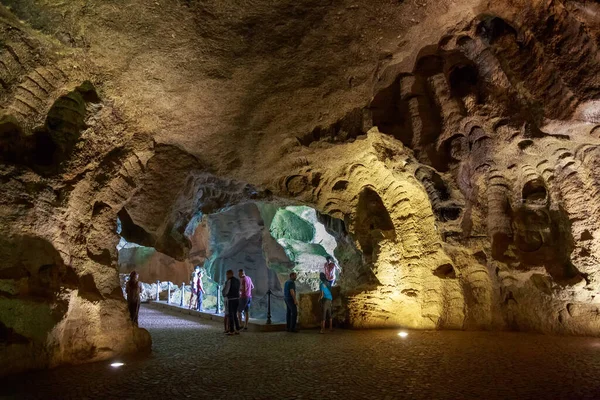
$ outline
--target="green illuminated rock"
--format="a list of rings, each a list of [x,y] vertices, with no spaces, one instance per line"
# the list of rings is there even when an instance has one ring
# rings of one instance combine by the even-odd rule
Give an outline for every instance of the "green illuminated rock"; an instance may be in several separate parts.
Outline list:
[[[270,229],[272,236],[276,239],[290,239],[305,242],[311,242],[315,235],[315,229],[313,225],[301,217],[297,214],[286,209],[280,209],[275,215],[271,224]]]

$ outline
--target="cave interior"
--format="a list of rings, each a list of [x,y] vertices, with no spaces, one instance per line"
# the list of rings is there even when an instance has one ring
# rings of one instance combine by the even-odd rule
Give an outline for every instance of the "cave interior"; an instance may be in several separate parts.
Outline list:
[[[359,329],[396,328],[423,330],[513,330],[555,335],[600,336],[600,6],[580,0],[422,1],[331,1],[127,0],[122,8],[109,1],[0,0],[0,360],[0,374],[111,359],[116,355],[141,352],[151,347],[150,333],[129,321],[120,275],[139,268],[143,282],[188,282],[192,266],[203,265],[208,286],[222,283],[224,270],[246,268],[257,285],[257,301],[270,289],[279,294],[286,274],[297,270],[301,289],[300,322],[315,314],[316,274],[328,254],[342,267],[333,311],[342,326]]]

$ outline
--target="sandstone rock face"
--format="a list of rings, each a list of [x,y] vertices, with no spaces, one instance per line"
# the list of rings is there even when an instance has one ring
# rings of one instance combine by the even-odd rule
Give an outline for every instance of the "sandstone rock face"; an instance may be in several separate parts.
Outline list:
[[[191,273],[196,265],[202,266],[206,260],[209,249],[209,233],[206,221],[201,221],[193,218],[184,233],[191,243],[188,256],[182,261],[178,260],[158,251],[153,247],[149,247],[127,242],[123,237],[117,247],[119,271],[123,274],[128,274],[135,270],[139,275],[141,282],[172,281],[179,285],[183,282],[189,284]],[[117,233],[122,234],[122,224],[119,219]]]
[[[130,139],[114,134],[119,128],[119,117],[113,113],[111,102],[100,99],[93,84],[86,80],[88,64],[78,52],[63,51],[60,45],[25,26],[3,8],[0,25],[5,45],[1,55],[2,75],[0,158],[2,180],[0,222],[0,338],[1,373],[72,363],[106,359],[119,354],[150,349],[150,336],[145,330],[136,328],[129,322],[127,310],[120,291],[118,274],[111,261],[116,254],[116,207],[123,200],[107,187],[122,155],[120,147]]]
[[[240,254],[269,267],[255,273],[265,288],[281,280],[268,279],[291,267],[288,250],[301,247],[314,255],[314,233],[289,213],[276,218],[297,223],[295,231],[267,232],[280,207],[306,205],[319,212],[316,217],[336,242],[334,254],[341,264],[340,305],[345,324],[355,327],[402,326],[429,329],[521,329],[548,333],[597,335],[600,327],[598,293],[598,184],[599,114],[598,7],[580,1],[469,1],[390,2],[384,0],[324,3],[313,0],[240,2],[208,0],[191,2],[126,0],[119,9],[101,0],[83,2],[48,2],[0,0],[0,32],[4,45],[0,52],[0,346],[3,364],[24,368],[100,359],[149,346],[147,334],[129,325],[119,286],[116,221],[120,219],[123,239],[165,255],[159,265],[181,263],[176,271],[204,262],[218,280],[225,267],[250,263]],[[209,221],[214,217],[215,232],[230,232],[215,243]]]
[[[126,273],[135,270],[140,276],[142,282],[170,281],[179,283],[184,282],[189,283],[190,271],[194,268],[190,263],[178,261],[162,253],[158,252],[154,248],[138,246],[119,250],[119,269],[121,273]]]

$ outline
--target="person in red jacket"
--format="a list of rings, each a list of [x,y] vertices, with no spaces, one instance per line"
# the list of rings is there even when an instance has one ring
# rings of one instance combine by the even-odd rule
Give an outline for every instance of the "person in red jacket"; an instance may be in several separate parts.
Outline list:
[[[336,271],[340,269],[339,268],[334,262],[331,256],[327,256],[326,261],[324,265],[324,273],[328,282],[329,282],[331,286],[333,286],[335,282],[336,278]]]
[[[246,275],[244,269],[239,269],[238,273],[240,281],[240,301],[238,309],[238,319],[242,325],[242,312],[245,316],[245,319],[243,329],[246,330],[248,329],[249,315],[249,309],[252,299],[252,291],[254,288],[251,278]]]

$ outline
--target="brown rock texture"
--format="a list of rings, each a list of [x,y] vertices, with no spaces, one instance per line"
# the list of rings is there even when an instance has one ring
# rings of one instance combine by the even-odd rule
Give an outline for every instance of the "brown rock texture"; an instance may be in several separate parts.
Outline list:
[[[599,335],[598,267],[600,224],[598,217],[600,92],[599,7],[580,1],[444,1],[316,1],[144,0],[68,2],[58,1],[0,0],[0,163],[0,356],[18,369],[100,359],[149,346],[148,334],[129,325],[118,282],[116,220],[121,220],[123,238],[191,265],[208,256],[209,248],[194,249],[188,227],[193,219],[252,202],[314,206],[338,244],[336,255],[344,270],[339,282],[346,324],[355,327],[401,326],[424,329],[517,329],[559,334]]]

